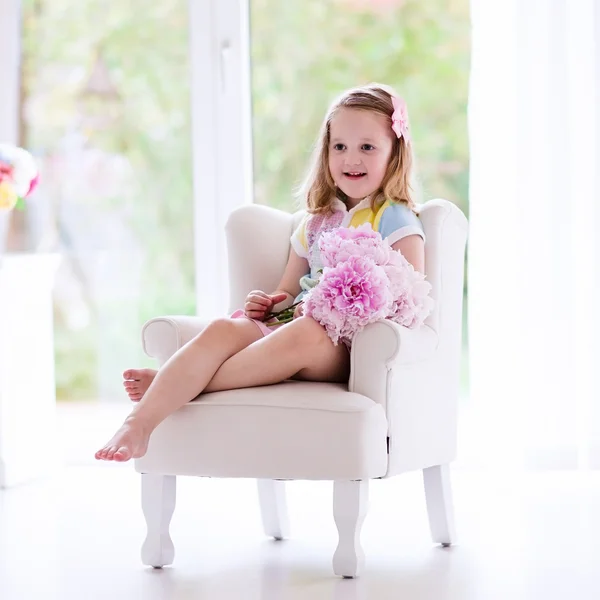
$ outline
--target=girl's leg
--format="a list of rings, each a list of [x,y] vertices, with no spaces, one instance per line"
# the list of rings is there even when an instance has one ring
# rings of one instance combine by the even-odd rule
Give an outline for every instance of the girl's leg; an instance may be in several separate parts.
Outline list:
[[[231,357],[222,364],[204,390],[208,392],[272,384],[291,378],[313,381],[348,383],[350,371],[350,355],[345,345],[341,343],[335,346],[321,325],[309,317],[300,317],[266,337],[255,342]]]
[[[96,459],[123,461],[142,456],[146,451],[149,436],[156,426],[170,414],[197,396],[212,378],[222,363],[233,355],[263,336],[253,321],[241,319],[217,319],[210,324],[197,336],[174,354],[159,371],[141,400],[132,411],[123,425],[106,445],[96,453]]]
[[[322,328],[316,329],[313,324],[314,333],[325,343],[324,350],[327,356],[320,358],[316,365],[306,366],[291,376],[297,379],[320,381],[338,381],[346,382],[349,376],[348,353],[345,346],[341,344],[336,347],[329,341]],[[254,350],[241,357],[234,356],[223,364],[204,390],[206,392],[217,391],[233,387],[246,387],[253,384],[248,384],[248,374],[253,378],[256,374],[256,382],[270,377],[270,368],[265,369],[263,365],[257,370],[250,368],[239,369],[236,365],[239,360],[246,360],[254,354]],[[138,401],[142,398],[155,376],[157,371],[149,369],[129,370],[125,372],[125,387],[132,401]],[[280,363],[271,365],[276,370],[281,368],[287,373],[288,366]],[[287,333],[282,342],[280,337],[268,339],[278,339],[280,344],[285,344],[287,339]],[[279,381],[278,376],[275,371],[275,380]],[[251,346],[256,346],[261,342],[256,342]],[[297,359],[297,352],[293,353]],[[281,330],[287,330],[287,326]]]
[[[163,419],[203,391],[208,392],[272,384],[280,382],[292,377],[316,381],[347,382],[350,368],[349,352],[342,343],[335,347],[321,325],[309,317],[301,317],[263,338],[253,322],[240,319],[247,333],[254,341],[241,347],[235,354],[228,345],[225,353],[222,338],[232,324],[232,320],[220,321],[211,326],[171,358],[160,371],[139,404],[134,409],[122,427],[112,439],[96,456],[101,459],[122,461],[141,456],[145,453],[150,434]],[[200,348],[185,351],[192,343]]]

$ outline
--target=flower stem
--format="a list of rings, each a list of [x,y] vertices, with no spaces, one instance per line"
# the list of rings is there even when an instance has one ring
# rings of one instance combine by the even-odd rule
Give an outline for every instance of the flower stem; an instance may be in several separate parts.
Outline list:
[[[291,316],[279,319],[275,322],[271,323],[266,323],[264,324],[268,327],[273,327],[293,321],[293,315]]]
[[[295,309],[298,305],[302,303],[302,301],[299,301],[286,308],[281,310],[281,311],[269,313],[271,317],[280,317],[286,315],[291,311],[293,315],[293,309]]]

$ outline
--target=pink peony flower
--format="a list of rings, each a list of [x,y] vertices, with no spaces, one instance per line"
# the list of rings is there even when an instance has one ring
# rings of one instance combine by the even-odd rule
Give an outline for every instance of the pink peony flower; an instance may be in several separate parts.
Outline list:
[[[408,262],[402,254],[392,249],[388,264],[383,267],[390,281],[390,286],[394,301],[388,318],[406,327],[413,328],[420,326],[430,313],[433,307],[433,300],[429,295],[432,288],[431,284],[425,280],[425,275],[415,270],[412,264]]]
[[[434,301],[429,294],[431,290],[431,286],[427,281],[414,281],[412,287],[395,299],[392,309],[388,318],[393,321],[408,328],[415,328],[420,327],[432,311],[434,305]]]
[[[382,238],[381,234],[373,230],[370,223],[365,223],[357,227],[353,227],[345,228],[341,227],[336,229],[331,232],[326,232],[330,234],[334,233],[335,237],[342,239],[356,241],[363,239],[376,239],[381,240]]]
[[[370,258],[378,265],[386,264],[390,250],[388,245],[384,242],[380,233],[374,231],[368,222],[356,228],[339,228],[322,234],[319,239],[319,249],[324,266],[333,267],[353,256],[358,256]]]
[[[349,341],[368,324],[384,318],[388,318],[406,327],[413,328],[420,326],[433,309],[433,301],[430,296],[431,286],[420,272],[416,271],[401,253],[394,251],[368,223],[356,228],[339,228],[322,234],[319,240],[319,248],[324,266],[323,275],[318,284],[308,293],[305,303],[305,314],[313,318],[323,325],[336,345],[340,339]]]
[[[384,270],[370,259],[358,256],[352,256],[334,267],[326,267],[318,284],[307,294],[304,305],[304,314],[311,317],[323,325],[336,346],[341,338],[350,340],[369,323],[385,318],[389,312],[393,299],[390,291],[389,280]]]

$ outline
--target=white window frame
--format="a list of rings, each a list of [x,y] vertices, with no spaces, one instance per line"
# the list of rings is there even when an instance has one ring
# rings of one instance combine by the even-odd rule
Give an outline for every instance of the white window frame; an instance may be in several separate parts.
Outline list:
[[[0,80],[1,84],[0,103],[0,143],[18,144],[19,114],[18,116],[20,76],[21,48],[21,0],[0,0]],[[0,214],[0,256],[4,251],[8,224],[8,213]]]
[[[194,223],[196,298],[197,314],[207,318],[224,315],[230,307],[225,232],[226,219],[235,208],[253,201],[249,10],[249,0],[189,0],[190,61],[194,202]]]
[[[18,110],[20,77],[21,45],[20,27],[21,23],[21,0],[0,0],[0,80],[2,84],[2,93],[0,93],[0,140],[4,143],[18,143]]]

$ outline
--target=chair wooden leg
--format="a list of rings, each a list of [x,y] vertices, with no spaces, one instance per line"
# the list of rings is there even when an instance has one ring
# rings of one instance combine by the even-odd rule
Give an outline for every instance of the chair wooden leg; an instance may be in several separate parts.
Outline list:
[[[172,564],[174,557],[174,546],[169,533],[169,525],[174,511],[176,498],[176,476],[149,474],[142,474],[142,506],[147,526],[147,536],[142,546],[141,555],[143,564],[158,568]]]
[[[346,578],[358,577],[363,572],[365,559],[360,542],[360,531],[368,509],[368,480],[363,481],[334,481],[334,496],[333,503],[334,517],[339,535],[339,542],[333,558],[333,568],[336,575]]]
[[[423,470],[424,483],[428,515],[433,541],[447,547],[456,541],[452,495],[451,489],[449,465],[445,464],[429,468]]]
[[[263,526],[266,535],[278,540],[289,538],[290,534],[290,528],[285,489],[285,482],[265,479],[257,480],[260,507]]]

